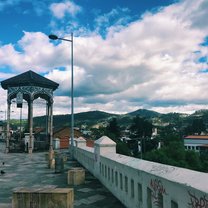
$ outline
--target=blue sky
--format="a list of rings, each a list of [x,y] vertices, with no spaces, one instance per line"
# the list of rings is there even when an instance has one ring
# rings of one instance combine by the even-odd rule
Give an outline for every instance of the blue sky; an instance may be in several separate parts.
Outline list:
[[[3,44],[12,43],[16,43],[23,35],[23,31],[27,31],[36,32],[40,31],[46,34],[50,33],[52,28],[49,24],[52,19],[54,18],[51,13],[50,5],[54,3],[61,3],[62,1],[44,0],[46,1],[38,0],[34,1],[28,0],[7,0],[0,4],[0,23],[3,27],[1,34],[1,41]],[[111,14],[111,23],[104,25],[101,32],[99,33],[103,34],[107,27],[114,23],[122,17],[126,18],[125,24],[140,18],[142,14],[146,11],[153,11],[158,9],[164,6],[171,4],[175,0],[158,0],[160,1],[149,0],[137,2],[132,0],[132,1],[121,0],[115,1],[105,0],[107,1],[91,0],[80,0],[78,1],[74,1],[80,8],[80,10],[76,16],[70,15],[72,14],[66,12],[65,15],[66,15],[65,19],[54,19],[57,25],[61,28],[68,28],[71,20],[71,24],[73,24],[75,20],[81,27],[85,27],[91,30],[96,30],[95,20],[97,16],[110,15],[114,9],[114,11],[118,10],[117,14]],[[64,3],[68,1],[63,1]]]
[[[207,108],[208,87],[207,76],[208,27],[206,22],[207,18],[208,2],[204,0],[156,0],[143,0],[139,1],[129,0],[104,1],[96,0],[57,1],[53,0],[6,0],[0,2],[0,23],[1,27],[0,38],[0,81],[28,70],[32,70],[59,83],[60,87],[55,93],[54,114],[61,114],[70,113],[70,45],[65,42],[55,42],[48,40],[47,34],[54,33],[62,37],[70,37],[70,32],[74,33],[75,104],[75,112],[94,110],[100,110],[117,113],[124,113],[144,108],[161,112],[185,112],[189,113],[199,109]],[[0,94],[5,101],[1,100],[1,110],[5,109],[6,92],[1,89]],[[37,104],[37,115],[41,114],[41,106]]]

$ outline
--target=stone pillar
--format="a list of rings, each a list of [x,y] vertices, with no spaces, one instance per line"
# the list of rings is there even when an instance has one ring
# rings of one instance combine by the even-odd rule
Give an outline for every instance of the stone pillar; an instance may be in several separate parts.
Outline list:
[[[32,154],[33,148],[32,141],[33,143],[33,99],[30,99],[29,104],[29,140],[28,153],[31,154]]]
[[[49,140],[49,144],[50,142],[50,136],[49,138],[50,132],[50,118],[51,120],[50,111],[50,105],[48,101],[47,106],[47,136]]]
[[[99,170],[100,168],[99,169],[100,163],[100,156],[105,155],[112,155],[112,158],[115,153],[116,155],[116,143],[108,137],[106,136],[102,136],[100,139],[96,140],[94,144],[95,144],[94,152],[95,158],[95,175],[98,176],[99,176]]]
[[[86,141],[83,137],[79,137],[79,138],[75,140],[76,149],[78,147],[86,147]]]
[[[49,128],[49,143],[50,141],[49,146],[49,168],[53,168],[54,150],[53,152],[53,101],[51,101],[48,106],[48,111],[49,113],[48,118],[49,116],[48,122],[49,120],[48,124]]]
[[[75,168],[70,168],[68,171],[68,185],[80,185],[85,183],[85,170],[81,167],[73,167]]]
[[[6,141],[6,146],[5,153],[8,153],[9,151],[9,147],[10,133],[10,118],[11,106],[11,102],[9,98],[7,101],[7,126]]]
[[[79,159],[77,157],[80,155],[77,155],[77,148],[82,147],[86,147],[86,140],[82,137],[80,137],[74,140],[75,144],[74,149],[74,158]]]
[[[46,106],[46,139],[48,139],[49,131],[49,124],[50,126],[49,119],[49,104],[47,101]]]
[[[51,102],[50,109],[50,133],[49,131],[50,139],[50,148],[49,146],[50,151],[53,151],[53,102]]]

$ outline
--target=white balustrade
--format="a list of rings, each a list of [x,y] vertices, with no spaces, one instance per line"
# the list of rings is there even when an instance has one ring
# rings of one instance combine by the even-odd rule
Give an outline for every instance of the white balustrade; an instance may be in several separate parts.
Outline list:
[[[76,140],[75,157],[76,159],[97,178],[101,181],[101,183],[127,207],[132,208],[181,208],[188,207],[193,208],[197,207],[204,208],[208,207],[208,174],[191,170],[152,162],[126,156],[116,153],[116,143],[104,135],[103,137],[95,141],[95,148],[86,147],[86,142]]]

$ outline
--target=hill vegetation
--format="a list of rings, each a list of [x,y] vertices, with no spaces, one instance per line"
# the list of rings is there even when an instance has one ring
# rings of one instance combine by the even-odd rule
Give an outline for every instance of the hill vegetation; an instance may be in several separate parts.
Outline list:
[[[105,123],[112,119],[113,117],[117,119],[118,124],[122,126],[127,126],[131,124],[132,120],[135,116],[140,116],[138,117],[144,118],[151,121],[155,126],[172,125],[178,127],[178,128],[182,128],[186,126],[191,125],[194,119],[199,119],[199,118],[203,120],[205,124],[207,123],[208,125],[208,110],[206,110],[196,111],[195,113],[188,115],[189,114],[174,113],[170,113],[164,114],[144,109],[139,109],[139,110],[125,114],[114,114],[101,111],[91,111],[87,112],[77,113],[74,116],[75,126],[79,127],[84,124],[91,126],[101,123]],[[64,115],[55,115],[53,116],[54,124],[55,127],[64,126],[66,126],[70,125],[71,120],[71,116],[70,114],[66,114]],[[34,118],[34,126],[45,126],[46,124],[46,116],[40,116]]]
[[[108,113],[100,111],[93,111],[74,114],[75,123],[75,127],[78,127],[86,132],[90,132],[85,138],[97,139],[104,135],[107,135],[117,143],[117,152],[123,154],[141,158],[170,165],[188,168],[196,170],[208,172],[208,152],[204,152],[203,154],[199,154],[192,151],[186,151],[183,144],[183,136],[193,134],[208,134],[208,110],[203,110],[197,111],[192,114],[170,113],[164,114],[144,109],[139,109],[139,110],[122,115]],[[54,128],[60,128],[64,126],[69,126],[71,121],[71,115],[54,115],[53,119],[54,121]],[[34,117],[34,127],[46,127],[46,116]],[[157,128],[157,137],[152,138],[152,134],[153,128]],[[130,141],[125,141],[121,138],[130,138]],[[138,151],[138,143],[140,146],[142,150]],[[161,148],[157,148],[160,142]]]

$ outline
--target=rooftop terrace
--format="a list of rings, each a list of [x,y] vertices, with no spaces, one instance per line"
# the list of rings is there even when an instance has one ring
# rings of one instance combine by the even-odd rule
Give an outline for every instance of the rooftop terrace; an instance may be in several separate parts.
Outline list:
[[[13,153],[5,154],[4,152],[5,148],[3,143],[0,143],[0,163],[5,162],[4,168],[3,168],[6,173],[4,175],[0,175],[0,208],[12,208],[12,192],[18,188],[22,187],[41,188],[74,188],[75,200],[74,204],[74,208],[82,208],[80,207],[89,208],[112,208],[120,208],[125,207],[93,176],[86,170],[86,179],[84,184],[76,186],[71,186],[67,185],[67,171],[72,167],[80,166],[80,164],[75,161],[67,161],[65,164],[63,173],[57,173],[52,169],[47,169],[47,162],[45,156],[46,152],[34,153],[31,155],[24,153]],[[62,152],[69,157],[68,152],[66,150]]]

